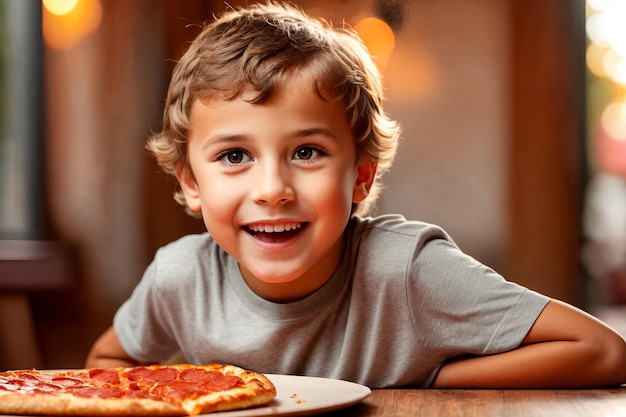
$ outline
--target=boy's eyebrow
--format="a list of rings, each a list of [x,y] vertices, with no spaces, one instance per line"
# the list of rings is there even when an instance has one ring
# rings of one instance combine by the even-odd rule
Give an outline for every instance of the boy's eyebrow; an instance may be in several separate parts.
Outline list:
[[[242,134],[231,134],[225,133],[223,134],[215,134],[210,136],[204,140],[202,147],[205,147],[222,143],[233,143],[246,142],[251,140],[246,135]]]
[[[337,140],[337,136],[335,134],[332,130],[325,127],[310,127],[312,128],[299,129],[295,131],[288,136],[295,137],[305,137],[318,135],[325,136],[335,141]]]
[[[220,133],[209,136],[203,143],[203,147],[205,147],[222,143],[243,143],[252,141],[252,138],[246,134],[239,134]],[[325,127],[314,127],[299,129],[289,132],[284,136],[287,138],[300,138],[319,135],[324,136],[334,141],[337,141],[337,136],[332,130]]]

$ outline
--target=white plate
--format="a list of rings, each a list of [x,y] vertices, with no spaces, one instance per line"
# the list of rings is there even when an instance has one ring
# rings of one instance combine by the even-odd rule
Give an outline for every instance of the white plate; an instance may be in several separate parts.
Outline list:
[[[275,399],[266,406],[250,409],[207,414],[204,416],[219,417],[235,417],[288,416],[301,416],[333,411],[359,403],[371,394],[371,390],[367,386],[341,380],[313,377],[268,374],[267,376],[275,385],[277,392]]]

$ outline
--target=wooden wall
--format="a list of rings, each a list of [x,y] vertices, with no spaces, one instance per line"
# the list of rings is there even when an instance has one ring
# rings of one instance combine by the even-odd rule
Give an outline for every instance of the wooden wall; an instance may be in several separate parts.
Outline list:
[[[585,119],[585,36],[584,32],[585,18],[584,1],[555,0],[538,2],[516,0],[511,2],[512,7],[510,64],[512,69],[511,90],[510,184],[508,269],[510,277],[540,291],[577,304],[583,303],[584,297],[579,260],[582,239],[581,218],[585,169],[584,163]]]

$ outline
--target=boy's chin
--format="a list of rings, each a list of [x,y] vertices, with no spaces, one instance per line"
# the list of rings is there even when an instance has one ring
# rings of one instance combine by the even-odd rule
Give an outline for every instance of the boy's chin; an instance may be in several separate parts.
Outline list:
[[[257,273],[251,272],[252,278],[255,280],[267,285],[276,285],[278,286],[292,283],[296,281],[300,278],[300,275],[294,276],[274,273],[258,272]]]
[[[239,269],[246,280],[258,281],[270,284],[277,284],[290,282],[295,280],[302,274],[295,273],[295,271],[289,271],[285,264],[269,262],[266,263],[257,259],[249,259],[247,260],[238,260]]]
[[[260,273],[257,271],[255,276],[251,270],[244,274],[244,278],[251,289],[258,295],[266,300],[281,303],[292,302],[300,300],[314,292],[317,288],[311,288],[300,275],[296,276],[295,275],[275,274]]]

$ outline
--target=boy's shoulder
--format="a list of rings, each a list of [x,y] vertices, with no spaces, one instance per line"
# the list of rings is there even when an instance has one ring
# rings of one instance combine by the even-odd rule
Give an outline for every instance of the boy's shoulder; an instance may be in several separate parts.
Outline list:
[[[205,233],[185,235],[177,239],[166,244],[157,250],[157,256],[178,254],[183,255],[191,255],[199,250],[205,250],[209,247],[215,245],[215,242],[209,233]]]
[[[154,257],[154,263],[161,271],[165,271],[174,268],[178,271],[185,269],[193,270],[202,259],[220,259],[222,251],[210,234],[205,232],[201,234],[192,234],[183,236],[165,245],[158,249]]]
[[[174,287],[183,292],[204,281],[206,276],[222,277],[238,272],[237,264],[217,243],[209,233],[186,235],[159,248],[144,275],[153,285],[161,290],[165,289],[170,290]],[[220,285],[221,279],[208,280],[216,285]]]
[[[166,248],[173,248],[189,246],[196,246],[205,244],[212,239],[208,232],[202,232],[204,233],[199,233],[183,235],[174,240],[169,242],[162,247]]]
[[[351,256],[363,259],[376,260],[380,263],[388,266],[392,258],[399,266],[418,258],[425,247],[431,243],[437,242],[444,243],[445,247],[457,246],[447,233],[440,226],[420,221],[410,221],[400,215],[382,215],[375,217],[355,217],[351,226],[351,233],[349,233],[349,242]]]

